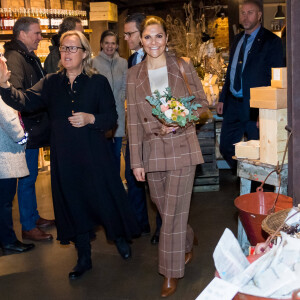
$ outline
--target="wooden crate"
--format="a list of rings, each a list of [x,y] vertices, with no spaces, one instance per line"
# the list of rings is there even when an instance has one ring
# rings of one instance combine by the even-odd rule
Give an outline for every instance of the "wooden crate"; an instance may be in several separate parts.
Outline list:
[[[110,12],[104,12],[98,11],[96,12],[90,12],[89,17],[91,22],[92,21],[105,21],[114,22],[118,22],[118,15]]]
[[[259,159],[260,151],[260,141],[258,140],[252,140],[244,142],[244,141],[235,144],[235,156],[238,158]]]
[[[117,22],[118,20],[118,12],[117,5],[113,3],[109,2],[90,2],[90,21],[104,21]]]
[[[260,162],[268,164],[277,165],[278,160],[281,165],[287,139],[287,131],[284,129],[287,124],[287,109],[280,109],[276,110],[266,109],[260,109],[259,112],[260,141]],[[287,163],[287,155],[284,162]]]
[[[269,109],[278,109],[287,108],[287,89],[281,89],[270,87],[258,87],[256,88],[250,88],[250,107]]]
[[[84,10],[83,7],[83,2],[81,1],[77,1],[76,4],[76,10]]]
[[[14,9],[15,8],[20,9],[18,8],[24,7],[24,0],[1,0],[1,8],[10,8]]]
[[[61,9],[61,4],[60,0],[50,0],[50,8],[53,9]]]
[[[30,8],[37,9],[45,8],[45,1],[43,0],[30,0]]]
[[[117,5],[113,3],[109,2],[90,2],[90,11],[110,11],[117,10]]]
[[[217,167],[216,161],[215,148],[215,124],[214,120],[210,120],[210,121],[204,124],[198,124],[196,129],[198,139],[201,149],[204,161],[204,163],[197,166],[194,182],[194,186],[193,191],[196,192],[219,191],[219,171]]]
[[[72,1],[64,1],[64,9],[71,10],[75,9],[74,8],[74,2]]]
[[[282,88],[286,89],[287,87],[287,68],[272,68],[272,75],[271,86],[275,88]]]

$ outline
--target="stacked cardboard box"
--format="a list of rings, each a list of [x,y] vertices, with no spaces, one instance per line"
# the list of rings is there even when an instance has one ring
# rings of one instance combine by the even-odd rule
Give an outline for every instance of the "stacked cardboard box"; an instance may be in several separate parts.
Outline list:
[[[242,141],[240,142],[235,144],[235,156],[238,158],[245,158],[258,160],[260,156],[260,141],[256,140],[251,140],[246,142]]]
[[[266,87],[250,88],[250,106],[252,107],[259,108],[259,118],[260,140],[260,162],[277,166],[277,162],[281,163],[283,156],[287,139],[287,134],[285,127],[287,124],[287,73],[286,68],[272,68],[272,78],[270,87]],[[286,157],[285,163],[287,163],[287,159]]]
[[[272,68],[272,75],[271,86],[264,87],[250,88],[250,105],[251,107],[267,109],[280,109],[287,108],[287,73],[286,68]]]

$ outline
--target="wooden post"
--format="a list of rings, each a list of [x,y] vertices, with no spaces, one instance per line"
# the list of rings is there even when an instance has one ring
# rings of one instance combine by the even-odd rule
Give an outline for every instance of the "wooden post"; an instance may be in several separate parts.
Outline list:
[[[228,0],[228,13],[229,31],[229,45],[232,45],[234,39],[235,33],[233,28],[239,29],[239,2],[235,0]]]
[[[94,56],[98,55],[98,54],[100,50],[100,39],[102,32],[110,28],[107,26],[109,26],[108,21],[90,21],[90,27],[93,31],[91,35],[90,36],[90,43],[93,50],[93,52]]]
[[[293,132],[292,138],[289,144],[289,162],[288,167],[289,171],[288,178],[288,184],[289,194],[293,199],[294,206],[300,204],[300,186],[299,182],[300,178],[300,120],[300,92],[299,88],[300,84],[300,58],[299,54],[300,44],[300,0],[287,0],[287,59],[288,81],[288,125],[292,128]]]

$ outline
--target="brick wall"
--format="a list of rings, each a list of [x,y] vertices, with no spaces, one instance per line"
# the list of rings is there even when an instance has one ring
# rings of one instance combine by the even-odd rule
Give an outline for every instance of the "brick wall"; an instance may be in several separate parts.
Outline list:
[[[210,35],[215,37],[214,41],[214,46],[217,48],[224,48],[229,49],[229,32],[228,23],[228,19],[227,17],[223,19],[219,18],[209,21],[208,26],[208,30]]]

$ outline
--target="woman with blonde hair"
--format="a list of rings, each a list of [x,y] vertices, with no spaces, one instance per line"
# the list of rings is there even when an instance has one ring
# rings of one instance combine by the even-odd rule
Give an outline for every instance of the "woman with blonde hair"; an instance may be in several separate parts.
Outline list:
[[[168,37],[165,23],[161,18],[154,16],[149,16],[142,22],[140,32],[142,45],[148,57],[137,65],[129,69],[128,73],[127,88],[128,110],[128,123],[131,160],[131,167],[135,176],[138,181],[144,181],[147,175],[151,198],[156,205],[162,218],[162,225],[159,240],[159,273],[165,276],[161,292],[161,297],[167,297],[176,291],[178,279],[184,277],[185,265],[191,261],[194,236],[192,228],[187,224],[188,220],[191,196],[196,165],[204,162],[202,156],[194,125],[181,128],[168,127],[162,124],[157,118],[152,115],[152,106],[145,98],[152,95],[157,89],[162,96],[166,88],[170,87],[173,96],[177,98],[189,96],[189,86],[195,97],[194,101],[202,106],[194,113],[199,117],[207,108],[208,104],[201,83],[193,66],[189,60],[179,58],[166,52]]]
[[[126,193],[124,189],[105,136],[105,131],[109,130],[116,125],[117,117],[114,98],[107,79],[91,67],[91,49],[86,37],[79,31],[70,31],[62,35],[59,48],[61,55],[60,69],[58,73],[48,75],[24,93],[15,89],[9,82],[10,73],[5,63],[0,61],[0,93],[7,104],[18,110],[27,112],[47,108],[51,124],[51,178],[52,192],[57,230],[57,238],[63,245],[73,241],[77,249],[78,255],[77,265],[69,275],[69,279],[76,279],[92,267],[90,239],[93,235],[93,230],[96,225],[102,225],[105,230],[107,239],[115,241],[118,251],[125,260],[131,256],[131,251],[128,242],[132,235],[138,234],[138,228],[128,202]]]

